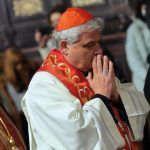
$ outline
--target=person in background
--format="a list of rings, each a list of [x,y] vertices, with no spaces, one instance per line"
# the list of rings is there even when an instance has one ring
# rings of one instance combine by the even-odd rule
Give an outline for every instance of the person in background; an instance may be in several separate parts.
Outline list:
[[[20,127],[20,123],[18,122],[19,118],[18,120],[19,117],[18,112],[14,103],[14,102],[11,97],[8,93],[7,89],[6,88],[6,81],[4,71],[4,59],[3,54],[0,58],[0,104],[3,105],[9,115],[18,128],[18,129],[22,128]]]
[[[46,57],[50,51],[51,49],[55,49],[56,47],[56,42],[54,38],[53,37],[53,30],[56,26],[58,22],[60,16],[66,9],[67,8],[63,5],[61,4],[57,4],[59,5],[54,6],[51,10],[48,16],[48,19],[49,27],[38,29],[36,30],[35,35],[35,41],[38,43],[39,49],[38,49],[40,54],[42,58],[42,59],[46,58]]]
[[[129,0],[129,3],[131,7],[134,12],[133,21],[131,25],[129,27],[127,31],[126,46],[126,53],[127,61],[132,73],[132,80],[135,85],[138,89],[139,90],[143,92],[143,89],[146,75],[149,66],[147,60],[150,53],[150,30],[148,26],[146,21],[146,17],[147,9],[146,9],[148,5],[146,0]]]
[[[6,85],[7,89],[11,96],[14,100],[18,110],[20,111],[22,110],[21,105],[21,100],[24,94],[28,87],[28,85],[32,77],[35,72],[36,68],[33,68],[36,66],[31,65],[25,57],[21,52],[21,50],[15,47],[10,47],[6,49],[4,55],[4,72],[6,80]]]
[[[106,55],[103,55],[103,50],[100,46],[99,43],[102,37],[102,32],[104,25],[104,21],[100,18],[95,18],[92,14],[85,10],[80,8],[68,8],[61,16],[56,29],[55,37],[58,45],[58,49],[52,50],[44,61],[42,65],[34,76],[22,101],[22,107],[28,121],[30,140],[30,150],[81,150],[116,150],[120,149],[133,150],[140,150],[143,137],[143,130],[150,107],[142,93],[137,91],[135,87],[131,84],[122,84],[115,78],[113,64]]]
[[[19,116],[18,121],[20,124],[21,131],[25,139],[27,146],[28,144],[27,123],[23,113],[22,114],[21,101],[28,87],[30,81],[38,66],[35,65],[34,62],[29,62],[22,53],[21,50],[14,46],[7,48],[4,53],[4,66],[3,70],[4,70],[5,86],[5,91],[2,93],[7,93],[7,98],[5,95],[5,100],[10,100],[8,101],[12,103],[14,109],[15,109]],[[9,97],[11,98],[8,98]]]

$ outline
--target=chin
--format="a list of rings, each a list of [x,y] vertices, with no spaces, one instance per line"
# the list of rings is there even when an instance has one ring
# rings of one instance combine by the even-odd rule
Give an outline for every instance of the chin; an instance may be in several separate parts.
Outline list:
[[[88,64],[90,65],[83,65],[78,68],[81,72],[89,72],[89,70],[92,70],[92,64]]]
[[[89,68],[85,68],[81,69],[81,71],[86,73],[87,72],[91,71],[92,69],[92,67],[87,67]]]

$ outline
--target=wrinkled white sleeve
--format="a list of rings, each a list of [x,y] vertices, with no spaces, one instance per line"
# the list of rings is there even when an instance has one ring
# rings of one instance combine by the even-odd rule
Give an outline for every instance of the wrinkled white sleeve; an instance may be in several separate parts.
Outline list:
[[[143,136],[143,129],[145,124],[146,118],[150,109],[150,107],[146,99],[143,94],[143,93],[138,91],[133,84],[129,83],[121,84],[120,83],[117,79],[116,82],[117,80],[118,91],[119,93],[124,106],[129,120],[129,122],[133,131],[134,137],[135,138],[134,140],[138,141],[142,140]]]

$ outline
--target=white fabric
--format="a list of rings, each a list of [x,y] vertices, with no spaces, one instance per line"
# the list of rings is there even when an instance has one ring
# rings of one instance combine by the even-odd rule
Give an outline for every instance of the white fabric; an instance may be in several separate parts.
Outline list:
[[[120,134],[111,115],[101,100],[98,98],[93,99],[88,102],[82,107],[78,99],[72,95],[66,87],[55,77],[49,73],[45,72],[37,72],[34,76],[30,84],[29,88],[22,101],[23,110],[27,118],[29,127],[30,150],[53,150],[51,149],[60,150],[115,150],[121,147],[125,144],[123,139]],[[130,123],[131,123],[135,138],[136,140],[142,139],[143,135],[143,127],[145,123],[145,119],[149,110],[149,106],[144,97],[139,94],[137,94],[135,89],[132,89],[133,94],[128,94],[130,89],[126,89],[127,85],[125,87],[118,82],[118,90],[120,93],[129,118]],[[134,98],[134,94],[139,96],[139,98],[135,97]]]
[[[21,102],[22,99],[26,91],[18,92],[13,85],[9,82],[6,83],[6,87],[8,91],[8,92],[13,100],[18,110],[18,111],[22,111]]]
[[[129,66],[132,72],[132,81],[138,89],[139,90],[143,92],[143,89],[147,72],[149,67],[149,65],[147,61],[147,58],[150,53],[150,32],[149,28],[146,23],[145,23],[139,19],[134,19],[133,23],[130,26],[127,31],[126,48],[126,56],[128,63]]]
[[[45,47],[43,48],[39,48],[38,50],[42,59],[44,60],[47,56],[51,50],[56,49],[57,45],[56,47],[56,41],[53,37],[51,40],[50,38],[47,42]]]

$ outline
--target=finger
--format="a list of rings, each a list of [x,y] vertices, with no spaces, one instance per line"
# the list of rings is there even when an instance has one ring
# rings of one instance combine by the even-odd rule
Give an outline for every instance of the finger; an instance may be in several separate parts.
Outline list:
[[[93,73],[89,72],[87,77],[85,78],[89,81],[87,82],[91,82],[92,78],[92,74]]]
[[[103,58],[103,73],[104,75],[108,75],[109,69],[109,61],[107,56],[105,55]]]
[[[97,74],[97,67],[96,60],[96,56],[94,56],[92,64],[93,70],[93,75],[96,74]]]
[[[114,76],[114,71],[113,64],[110,60],[109,63],[109,69],[108,76],[109,78],[113,78]]]
[[[102,73],[102,59],[101,55],[97,55],[97,71],[98,73]]]

